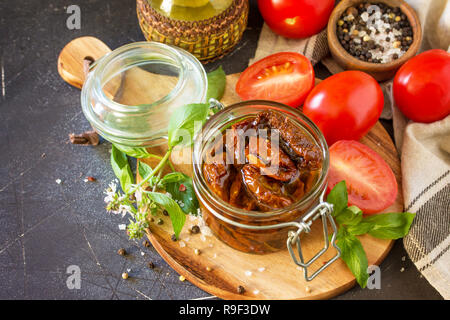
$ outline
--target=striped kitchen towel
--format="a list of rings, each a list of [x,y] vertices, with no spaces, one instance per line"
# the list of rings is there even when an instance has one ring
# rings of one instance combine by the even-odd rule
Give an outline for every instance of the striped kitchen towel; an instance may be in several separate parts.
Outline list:
[[[423,276],[434,286],[445,299],[450,299],[450,115],[446,119],[429,124],[416,123],[410,122],[404,131],[401,158],[405,211],[416,212],[416,217],[408,235],[403,239],[405,248],[409,256]]]
[[[276,52],[280,52],[287,51],[300,53],[306,56],[311,62],[314,65],[328,55],[329,51],[327,41],[326,28],[319,33],[309,38],[301,39],[289,39],[279,36],[273,32],[271,30],[266,24],[264,24],[260,34],[257,47],[254,58],[250,60],[250,64]]]

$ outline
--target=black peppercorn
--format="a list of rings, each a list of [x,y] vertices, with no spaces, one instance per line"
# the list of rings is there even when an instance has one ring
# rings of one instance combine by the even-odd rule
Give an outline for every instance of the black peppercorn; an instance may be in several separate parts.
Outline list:
[[[125,256],[126,254],[126,250],[122,248],[118,250],[117,253],[122,256]]]
[[[245,288],[243,286],[239,285],[237,289],[238,294],[241,294],[245,293]]]
[[[162,225],[164,222],[160,217],[157,221],[158,226],[159,225]]]
[[[192,225],[191,232],[194,234],[198,234],[200,232],[200,228],[196,225],[194,225],[193,227]]]
[[[168,216],[169,214],[167,210],[163,210],[162,212],[164,216]]]
[[[150,261],[150,262],[147,263],[148,268],[152,269],[156,268],[155,267],[154,263]]]
[[[149,246],[150,248],[150,242],[148,240],[144,240],[142,244],[143,246],[148,248]]]
[[[175,234],[172,234],[171,239],[173,241],[177,241],[177,238]]]

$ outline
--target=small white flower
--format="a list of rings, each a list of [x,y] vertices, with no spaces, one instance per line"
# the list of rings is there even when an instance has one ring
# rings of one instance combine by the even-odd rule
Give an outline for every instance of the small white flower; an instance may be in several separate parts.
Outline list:
[[[117,190],[117,185],[116,181],[118,180],[116,180],[112,181],[109,185],[109,186],[111,190],[111,192],[115,194]]]
[[[120,224],[118,225],[119,229],[120,230],[126,230],[126,225],[124,224]]]
[[[131,207],[128,205],[121,205],[123,204],[120,205],[118,210],[114,211],[113,212],[117,214],[121,214],[123,218],[127,213],[131,213]]]
[[[62,182],[62,180],[61,179],[57,179],[54,181],[58,184],[61,184]]]

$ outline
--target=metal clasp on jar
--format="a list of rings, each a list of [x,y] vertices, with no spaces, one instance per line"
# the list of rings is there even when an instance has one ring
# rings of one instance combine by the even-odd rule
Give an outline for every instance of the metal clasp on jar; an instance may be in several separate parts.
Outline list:
[[[287,246],[289,252],[295,264],[303,268],[305,281],[312,281],[316,276],[341,256],[341,252],[336,243],[337,227],[331,215],[333,211],[333,205],[323,200],[324,196],[324,192],[322,192],[319,204],[313,209],[304,215],[300,222],[295,221],[282,223],[273,225],[255,226],[239,223],[225,217],[214,211],[212,211],[213,215],[225,222],[240,228],[255,230],[265,230],[277,228],[296,227],[298,231],[291,231],[288,233]],[[311,231],[310,227],[316,219],[321,218],[322,222],[324,242],[324,247],[309,260],[310,261],[305,262],[301,246],[300,236],[303,232],[308,233]],[[337,252],[335,256],[326,262],[310,276],[308,274],[308,268],[330,248],[330,242]],[[329,221],[333,232],[330,240],[327,221]],[[298,260],[295,254],[293,247],[296,244],[299,258]]]
[[[322,193],[321,202],[316,207],[305,215],[298,224],[298,231],[289,231],[287,242],[287,248],[295,264],[303,268],[305,281],[312,281],[317,275],[325,269],[332,263],[340,257],[341,253],[340,249],[336,244],[337,227],[331,215],[333,209],[333,205],[323,201],[323,195]],[[310,227],[316,219],[321,218],[323,227],[324,247],[309,260],[310,261],[305,262],[301,246],[300,236],[302,232],[309,233],[310,231]],[[325,263],[310,276],[308,274],[308,268],[329,249],[330,243],[337,251],[336,255]],[[329,221],[333,232],[330,241],[329,236],[327,221]],[[299,259],[295,256],[293,246],[296,245]]]

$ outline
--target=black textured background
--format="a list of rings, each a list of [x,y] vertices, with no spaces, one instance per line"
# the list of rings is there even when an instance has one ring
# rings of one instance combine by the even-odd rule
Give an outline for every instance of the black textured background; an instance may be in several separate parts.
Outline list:
[[[129,241],[124,232],[118,229],[118,224],[125,222],[119,217],[105,213],[102,191],[113,178],[109,163],[109,143],[104,143],[96,147],[85,147],[68,144],[68,134],[90,129],[80,109],[80,91],[63,82],[58,74],[56,61],[59,53],[66,43],[77,37],[87,35],[98,37],[113,49],[130,42],[144,40],[137,22],[134,0],[32,0],[2,0],[0,4],[0,61],[4,76],[4,95],[0,93],[0,299],[191,299],[209,297],[206,293],[187,282],[180,282],[177,275],[159,256],[153,248],[146,249],[138,242]],[[417,271],[409,260],[401,261],[406,254],[401,241],[397,241],[392,251],[382,265],[382,290],[373,290],[354,288],[336,299],[440,299],[439,295]],[[206,66],[208,71],[221,64],[227,73],[243,71],[254,52],[262,22],[255,1],[251,1],[249,25],[242,41],[226,58]],[[81,30],[67,30],[66,25],[66,7],[77,3],[81,8]],[[68,265],[79,265],[82,274],[81,290],[69,290],[66,285]],[[316,69],[317,76],[323,78],[329,74],[320,64]],[[126,258],[119,256],[116,252],[121,246],[131,254]],[[121,280],[121,272],[131,268],[129,281]],[[99,182],[87,183],[83,181],[86,176],[95,176]],[[153,261],[156,267],[153,271],[145,266],[148,261]],[[56,184],[55,179],[62,179],[62,184]],[[389,130],[391,124],[383,122]]]

